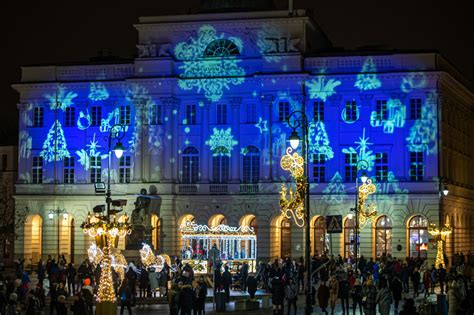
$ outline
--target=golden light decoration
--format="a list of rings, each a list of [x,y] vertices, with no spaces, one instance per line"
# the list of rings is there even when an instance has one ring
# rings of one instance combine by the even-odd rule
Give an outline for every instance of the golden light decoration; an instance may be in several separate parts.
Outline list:
[[[143,248],[139,250],[142,264],[147,268],[151,267],[156,269],[157,272],[161,272],[166,262],[167,266],[171,266],[171,260],[169,256],[165,254],[155,256],[151,248],[148,244],[143,243],[142,247]]]
[[[437,251],[435,263],[435,266],[439,267],[441,265],[445,266],[444,255],[444,249],[443,242],[445,242],[448,235],[449,236],[452,232],[452,228],[449,224],[445,224],[442,228],[437,227],[435,224],[430,224],[429,228],[428,229],[429,234],[431,234],[437,242]]]
[[[372,183],[371,179],[367,179],[367,181],[358,187],[358,209],[359,217],[358,215],[359,224],[363,227],[377,216],[377,212],[376,208],[374,204],[367,204],[366,202],[370,195],[374,194],[376,191],[376,186]]]
[[[279,202],[281,210],[281,215],[289,219],[293,218],[293,220],[297,226],[302,227],[304,226],[304,202],[306,193],[307,179],[304,175],[304,158],[295,151],[292,155],[293,148],[288,147],[285,155],[281,158],[280,165],[282,169],[290,172],[295,181],[296,189],[292,187],[288,189],[283,182],[280,194],[280,200]]]
[[[104,218],[106,217],[92,215],[88,212],[87,220],[80,225],[83,230],[83,232],[90,236],[95,238],[98,246],[105,246],[105,238],[111,238],[111,244],[113,247],[117,247],[119,238],[131,234],[131,227],[128,216],[124,215],[123,219],[117,220],[115,215],[111,216],[111,220],[109,221]]]
[[[97,293],[97,302],[109,302],[114,303],[116,302],[116,298],[112,275],[111,265],[111,261],[109,253],[110,248],[110,244],[104,248],[103,253],[103,258],[101,264],[101,274],[99,282],[99,285]]]

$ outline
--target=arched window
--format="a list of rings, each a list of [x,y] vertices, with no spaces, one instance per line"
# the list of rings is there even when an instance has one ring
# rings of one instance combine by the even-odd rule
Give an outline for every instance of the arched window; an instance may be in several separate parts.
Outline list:
[[[228,149],[224,147],[217,147],[213,153],[213,183],[225,183],[229,180],[229,176],[230,170],[229,172],[230,164],[229,166],[230,159],[230,155]]]
[[[153,247],[156,252],[161,252],[162,248],[161,247],[161,220],[157,215],[153,214],[151,217],[151,225],[153,229],[152,232],[152,243]]]
[[[353,257],[354,257],[355,253],[355,218],[346,218],[345,222],[344,223],[344,258]]]
[[[245,148],[245,153],[243,159],[243,183],[257,183],[259,179],[260,173],[260,152],[258,148],[252,145]]]
[[[291,256],[291,225],[290,221],[286,218],[281,219],[280,232],[280,257],[282,258]]]
[[[240,53],[239,49],[235,43],[228,39],[217,39],[208,44],[204,52],[204,57],[222,57],[239,55]]]
[[[188,147],[183,151],[182,160],[182,183],[187,184],[196,184],[198,180],[199,176],[199,159],[198,150],[193,147]]]
[[[429,240],[428,229],[428,220],[424,216],[418,215],[411,218],[408,223],[408,228],[409,250],[409,256],[415,258],[427,258],[427,253]]]
[[[34,263],[38,262],[42,257],[42,242],[43,222],[42,218],[38,215],[32,215],[34,216],[29,216],[25,222],[24,252],[24,257],[28,262],[30,260]]]
[[[376,257],[379,257],[385,254],[387,255],[392,253],[392,222],[390,218],[384,215],[385,216],[380,216],[377,220],[375,224],[375,249]]]
[[[215,227],[221,225],[227,225],[228,223],[227,219],[224,215],[220,214],[216,214],[212,216],[211,216],[208,221],[208,226],[211,227]]]
[[[324,217],[322,216],[318,216],[314,222],[313,229],[313,253],[318,255],[322,255],[323,253],[327,251],[328,247],[327,248],[326,233],[326,222]]]

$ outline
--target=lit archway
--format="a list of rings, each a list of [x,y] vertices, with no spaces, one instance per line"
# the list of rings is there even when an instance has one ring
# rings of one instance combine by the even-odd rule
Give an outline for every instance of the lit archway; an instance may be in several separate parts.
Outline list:
[[[25,222],[24,252],[24,257],[27,261],[31,259],[31,263],[37,263],[42,256],[42,238],[43,222],[42,218],[38,215],[29,216]]]
[[[195,222],[195,217],[191,214],[184,214],[186,215],[182,215],[178,220],[178,240],[179,250],[180,252],[186,247],[190,246],[192,244],[183,244],[181,229],[180,228],[181,226],[186,224],[186,222]]]
[[[289,219],[285,218],[284,217],[281,221],[280,226],[280,257],[282,258],[291,256],[291,223]]]
[[[222,214],[216,214],[212,216],[211,216],[208,221],[208,226],[211,227],[215,227],[222,224],[227,225],[228,223],[227,218]]]
[[[270,258],[276,258],[285,257],[285,254],[288,255],[291,253],[291,222],[283,216],[279,215],[273,217],[271,221],[270,232]]]
[[[355,222],[355,218],[346,217],[345,221],[344,222],[344,231],[343,248],[344,258],[353,257],[354,257],[355,253],[355,226],[356,226]]]
[[[152,233],[152,243],[153,247],[156,252],[161,252],[162,248],[161,243],[161,220],[157,215],[153,214],[151,217]]]
[[[392,220],[388,217],[382,214],[374,223],[373,228],[373,232],[374,247],[375,257],[381,257],[384,253],[385,255],[392,254]]]
[[[312,231],[312,246],[311,250],[314,255],[321,255],[329,251],[329,244],[327,235],[326,230],[326,222],[324,216],[316,216],[312,221],[311,225]]]
[[[427,254],[429,242],[428,227],[428,221],[426,217],[421,215],[416,215],[408,220],[407,225],[407,237],[408,247],[407,245],[408,252],[408,256],[414,258],[427,258]]]
[[[252,214],[247,214],[240,219],[239,224],[241,226],[248,226],[252,228],[257,236],[258,238],[258,229],[256,216]],[[251,257],[253,252],[256,251],[256,244],[252,245],[251,241],[250,243],[249,243],[242,239],[241,244],[241,248],[245,249],[246,258],[247,257]]]

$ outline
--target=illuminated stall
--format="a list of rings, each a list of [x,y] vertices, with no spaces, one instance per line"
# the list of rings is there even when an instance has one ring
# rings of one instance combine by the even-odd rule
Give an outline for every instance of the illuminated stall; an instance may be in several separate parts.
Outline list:
[[[183,264],[190,264],[197,273],[205,273],[210,272],[213,260],[220,261],[224,267],[227,264],[232,272],[237,272],[244,263],[247,263],[249,267],[249,272],[255,272],[256,264],[257,246],[255,230],[249,226],[233,227],[223,224],[212,227],[205,225],[199,225],[193,222],[186,221],[180,227],[183,246],[181,252]]]

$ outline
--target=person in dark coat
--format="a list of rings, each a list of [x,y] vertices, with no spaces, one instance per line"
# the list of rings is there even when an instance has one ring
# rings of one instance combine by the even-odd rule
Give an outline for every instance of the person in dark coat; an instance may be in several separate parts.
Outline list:
[[[179,299],[178,297],[180,313],[182,315],[191,315],[195,301],[195,295],[191,285],[189,284],[185,284],[183,285],[181,281],[180,284]]]
[[[251,299],[254,299],[256,291],[257,291],[257,286],[258,284],[257,279],[253,276],[249,276],[247,279],[247,291],[249,294]]]
[[[400,315],[419,315],[419,314],[416,310],[415,303],[414,299],[409,298],[407,299],[406,299],[402,309],[399,314]]]
[[[377,290],[373,283],[372,278],[368,277],[363,290],[365,300],[364,309],[364,313],[367,315],[375,315],[376,313],[376,308],[377,304],[376,302],[377,294]]]
[[[438,274],[438,279],[440,284],[441,294],[444,294],[445,292],[446,274],[447,276],[446,270],[442,264],[439,265]]]
[[[80,293],[77,293],[74,297],[73,303],[70,308],[70,309],[73,314],[74,315],[89,315],[88,312],[88,310],[85,299],[84,299]]]
[[[147,270],[142,266],[140,268],[139,285],[139,297],[141,298],[145,298],[147,295],[147,291],[149,283],[149,279]]]
[[[412,274],[412,279],[414,291],[414,298],[418,296],[419,294],[419,289],[420,281],[421,277],[419,272],[417,268],[415,268]]]
[[[225,266],[225,270],[223,274],[222,275],[222,285],[224,289],[226,297],[226,302],[229,302],[230,300],[230,287],[232,284],[232,276],[230,272],[229,271],[229,267],[227,266]]]
[[[339,296],[341,300],[343,314],[348,315],[349,315],[349,303],[350,289],[350,285],[349,280],[345,279],[339,282]]]
[[[318,302],[322,312],[325,312],[323,313],[328,314],[327,309],[329,303],[330,291],[328,286],[327,286],[325,281],[322,281],[319,287],[317,295],[318,299]]]
[[[127,279],[126,277],[123,281],[121,286],[118,292],[120,299],[120,303],[121,307],[120,310],[120,314],[123,315],[124,313],[125,308],[127,308],[129,314],[131,315],[132,313],[131,305],[132,301],[132,295],[130,287]]]
[[[179,305],[179,287],[177,283],[172,283],[171,287],[168,293],[168,303],[169,307],[170,315],[178,315]]]
[[[391,288],[393,298],[394,302],[395,313],[398,313],[399,305],[400,300],[402,299],[402,295],[403,287],[402,283],[398,276],[395,276],[392,281]]]
[[[196,314],[199,315],[203,315],[205,312],[205,302],[207,295],[207,286],[205,281],[203,277],[201,275],[198,282],[198,284],[196,298]]]
[[[130,288],[131,293],[131,297],[132,305],[136,304],[135,303],[136,295],[136,289],[137,275],[134,270],[134,266],[132,262],[131,264],[130,262],[128,270],[125,275],[126,278],[128,282],[128,284]]]
[[[217,265],[214,271],[214,295],[222,290],[222,275],[220,269],[220,265]]]
[[[72,263],[69,263],[67,268],[66,270],[67,282],[68,284],[67,285],[68,291],[70,295],[74,295],[76,292],[76,278],[77,272]]]
[[[56,309],[58,315],[61,314],[67,314],[66,300],[66,296],[64,295],[59,295],[57,300]]]
[[[357,308],[358,305],[360,314],[361,315],[363,314],[362,308],[363,290],[363,289],[359,279],[356,279],[353,286],[352,291],[353,311],[353,315],[355,315]]]
[[[249,267],[247,263],[245,261],[242,266],[241,275],[241,285],[242,291],[246,291],[247,290],[247,286],[248,270]]]
[[[46,272],[45,268],[41,259],[40,259],[38,263],[37,269],[38,283],[44,284],[43,283],[44,278],[45,280],[45,272]]]
[[[272,303],[273,305],[273,313],[276,315],[282,315],[283,313],[284,305],[285,289],[282,280],[279,276],[274,276],[271,282]]]
[[[34,290],[30,290],[28,294],[25,314],[28,315],[38,315],[40,311],[40,303],[35,294]]]

